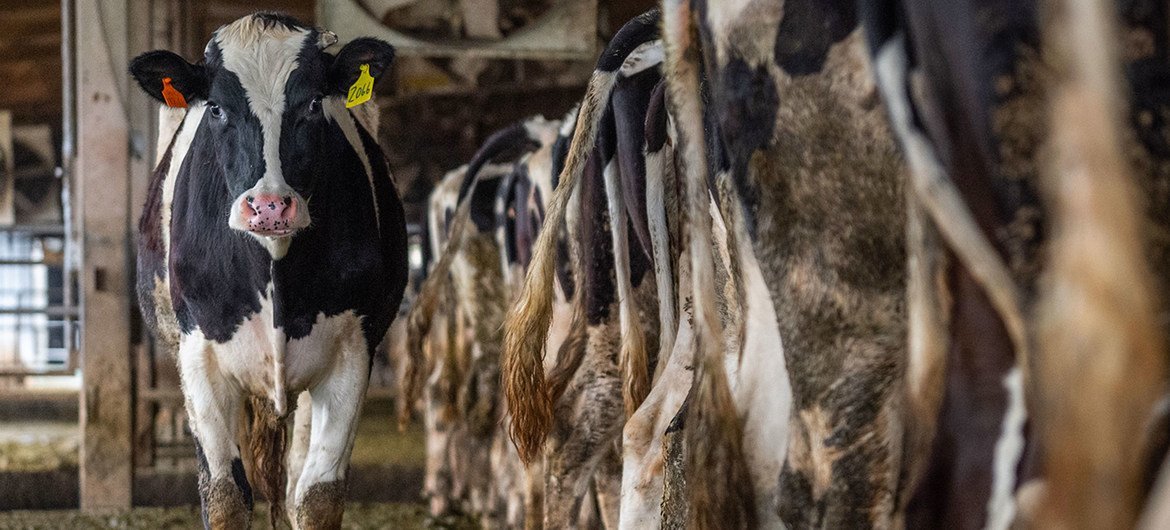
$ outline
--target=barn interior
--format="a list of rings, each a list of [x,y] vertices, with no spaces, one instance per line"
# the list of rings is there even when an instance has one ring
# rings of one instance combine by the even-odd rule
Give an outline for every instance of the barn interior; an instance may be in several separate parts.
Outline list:
[[[601,46],[627,20],[654,4],[649,0],[79,0],[44,1],[0,0],[0,514],[15,510],[16,526],[47,524],[35,514],[48,513],[64,526],[86,525],[88,513],[114,513],[144,527],[183,526],[198,521],[194,453],[173,361],[153,347],[132,299],[135,230],[158,149],[159,106],[137,90],[126,70],[129,59],[151,49],[170,49],[195,62],[214,29],[250,12],[273,9],[332,30],[345,39],[370,34],[396,44],[397,62],[375,89],[381,124],[378,133],[406,208],[414,266],[421,264],[424,202],[435,183],[448,171],[467,161],[490,132],[532,114],[559,118],[579,99]],[[376,364],[355,452],[350,500],[391,508],[368,510],[368,527],[421,525],[422,434],[416,426],[401,434],[393,428],[391,368],[382,357]]]

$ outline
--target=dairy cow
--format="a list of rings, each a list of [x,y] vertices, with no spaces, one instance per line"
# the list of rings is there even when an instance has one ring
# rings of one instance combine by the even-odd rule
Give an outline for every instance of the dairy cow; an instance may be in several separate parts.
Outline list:
[[[206,48],[203,61],[194,65],[168,51],[152,51],[133,59],[129,70],[145,92],[172,105],[188,105],[188,111],[154,173],[140,224],[138,291],[144,317],[160,343],[176,353],[199,462],[199,482],[205,527],[239,528],[248,526],[254,497],[242,460],[250,459],[253,480],[273,504],[273,517],[287,494],[288,516],[295,528],[340,526],[348,461],[374,351],[394,317],[407,280],[406,237],[403,209],[374,134],[346,108],[347,91],[363,76],[380,77],[391,64],[395,51],[386,43],[370,38],[354,40],[333,54],[324,51],[337,41],[337,36],[282,15],[263,13],[244,17],[217,30]],[[296,408],[296,422],[284,477],[287,418]],[[251,408],[251,432],[242,437],[240,416]],[[239,439],[249,440],[242,455]]]

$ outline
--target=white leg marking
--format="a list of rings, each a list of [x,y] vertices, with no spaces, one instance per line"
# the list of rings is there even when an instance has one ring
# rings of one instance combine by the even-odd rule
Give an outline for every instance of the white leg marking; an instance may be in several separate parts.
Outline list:
[[[241,456],[235,442],[242,401],[241,391],[232,381],[217,370],[210,344],[198,330],[191,334],[183,335],[180,341],[178,362],[190,426],[205,454],[211,481],[226,477],[230,480],[232,460]]]
[[[310,439],[312,414],[310,393],[306,391],[300,393],[297,400],[297,406],[294,416],[292,434],[292,439],[287,456],[287,479],[285,499],[295,499],[296,489],[308,455]],[[294,507],[291,503],[286,505],[290,521],[296,521]]]
[[[307,459],[297,487],[296,504],[300,504],[307,489],[316,484],[345,479],[356,431],[356,427],[368,382],[369,358],[364,338],[356,330],[351,336],[343,340],[332,353],[333,365],[331,371],[314,386],[310,388],[312,416],[310,441]]]

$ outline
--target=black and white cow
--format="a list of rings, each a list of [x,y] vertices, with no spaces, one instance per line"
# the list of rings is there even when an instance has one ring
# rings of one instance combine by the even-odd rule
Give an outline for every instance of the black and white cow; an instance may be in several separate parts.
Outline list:
[[[250,440],[253,478],[277,508],[286,494],[290,500],[288,514],[295,528],[340,526],[348,462],[374,351],[395,315],[407,278],[406,239],[403,209],[376,139],[346,107],[346,94],[364,69],[376,79],[389,68],[395,51],[386,43],[368,38],[353,40],[334,55],[324,52],[338,37],[281,15],[262,13],[242,18],[215,31],[201,63],[193,64],[168,51],[147,52],[131,62],[130,71],[145,91],[162,102],[167,84],[179,92],[191,106],[154,174],[140,226],[138,289],[143,314],[162,346],[176,349],[186,404],[197,446],[204,525],[213,528],[247,528],[253,501],[238,445],[241,415],[250,399],[254,422]],[[287,417],[295,406],[297,415],[286,481],[283,475]]]

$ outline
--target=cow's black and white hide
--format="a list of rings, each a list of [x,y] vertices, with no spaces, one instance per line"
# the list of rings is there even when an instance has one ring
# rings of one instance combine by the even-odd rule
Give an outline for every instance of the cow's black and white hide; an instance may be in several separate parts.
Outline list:
[[[788,527],[889,526],[894,518],[901,457],[900,380],[905,351],[903,166],[873,84],[853,2],[707,2],[669,1],[664,9],[672,115],[676,119],[692,227],[706,209],[705,188],[721,190],[720,208],[727,220],[733,273],[741,280],[737,293],[743,308],[743,350],[737,366],[722,367],[711,251],[691,245],[696,334],[701,370],[686,420],[687,477],[706,476],[713,480],[689,481],[691,525],[776,525],[776,514]],[[699,97],[699,76],[704,73],[710,96]],[[692,237],[707,237],[704,231],[691,228]],[[780,416],[791,402],[789,418]]]
[[[199,64],[191,64],[171,52],[155,51],[136,57],[129,69],[143,89],[161,102],[164,77],[189,101],[189,109],[153,176],[141,221],[138,260],[139,301],[147,324],[164,347],[176,347],[186,404],[197,446],[204,525],[215,528],[244,528],[251,522],[252,487],[244,475],[239,439],[240,416],[250,400],[254,415],[250,440],[253,478],[277,507],[287,490],[289,517],[296,527],[339,527],[341,519],[348,461],[373,353],[395,315],[407,278],[405,222],[401,205],[375,137],[345,109],[346,92],[365,65],[376,79],[390,66],[394,49],[379,40],[357,38],[334,55],[324,52],[338,37],[281,15],[259,14],[244,17],[216,31]],[[283,476],[286,416],[299,401],[297,428],[312,431],[294,433],[287,480]]]

